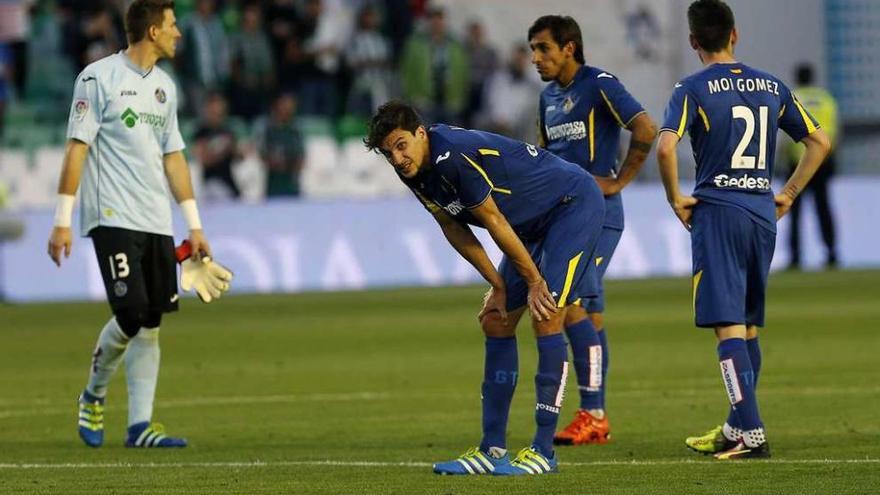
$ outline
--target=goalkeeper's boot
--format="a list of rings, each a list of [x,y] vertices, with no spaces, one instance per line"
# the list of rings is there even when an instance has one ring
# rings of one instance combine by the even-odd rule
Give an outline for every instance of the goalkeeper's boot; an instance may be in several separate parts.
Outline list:
[[[185,439],[166,436],[164,426],[158,423],[141,422],[128,427],[128,435],[124,446],[135,448],[178,448],[187,446],[187,442]]]
[[[696,452],[706,455],[714,454],[728,450],[733,448],[737,445],[737,441],[727,439],[723,433],[723,427],[719,425],[701,435],[686,438],[685,443],[687,447]]]
[[[740,440],[731,448],[714,454],[714,458],[718,460],[736,460],[743,459],[766,458],[770,458],[771,456],[769,445],[766,441],[755,447],[750,447]]]
[[[84,390],[78,400],[78,407],[79,411],[78,420],[78,432],[80,437],[87,446],[94,447],[99,447],[103,444],[104,436],[104,425],[103,421],[104,407],[104,399],[96,397]]]
[[[551,457],[547,457],[538,452],[535,447],[529,447],[521,450],[510,463],[496,468],[493,474],[501,476],[534,475],[553,473],[558,472],[558,465],[555,454]]]
[[[557,445],[569,445],[602,444],[606,443],[611,439],[610,426],[607,415],[600,419],[597,418],[584,409],[578,409],[573,421],[561,431],[557,432],[554,436],[553,443]]]
[[[508,465],[510,461],[506,449],[502,449],[497,447],[490,447],[488,452],[481,451],[477,446],[469,450],[457,458],[451,461],[434,464],[433,469],[434,473],[444,475],[474,475],[491,474],[495,472],[499,467]]]

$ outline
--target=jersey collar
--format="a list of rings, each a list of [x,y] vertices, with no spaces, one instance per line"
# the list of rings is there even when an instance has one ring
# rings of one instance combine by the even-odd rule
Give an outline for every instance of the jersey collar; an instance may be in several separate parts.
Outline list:
[[[120,50],[117,55],[120,56],[126,66],[127,67],[137,73],[141,78],[145,78],[152,72],[155,65],[149,69],[145,70],[140,67],[131,60],[127,55],[124,50]]]

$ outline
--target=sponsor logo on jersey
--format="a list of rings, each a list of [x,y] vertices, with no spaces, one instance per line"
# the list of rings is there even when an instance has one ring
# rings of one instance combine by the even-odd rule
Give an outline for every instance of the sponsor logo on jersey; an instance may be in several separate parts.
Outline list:
[[[714,177],[713,181],[715,186],[721,188],[734,188],[746,190],[757,190],[762,191],[771,189],[771,182],[769,178],[759,177],[752,177],[747,174],[740,177],[732,177],[725,174],[719,174]]]
[[[443,154],[438,156],[435,161],[435,164],[439,164],[440,162],[445,160],[449,158],[451,156],[451,152],[447,150],[447,152]]]
[[[608,72],[603,72],[598,75],[597,74],[597,78],[612,78],[613,80],[613,76],[612,75],[607,73]]]
[[[546,128],[548,140],[553,141],[564,139],[569,141],[580,140],[586,138],[587,132],[586,124],[582,121],[573,121],[549,127]]]
[[[137,92],[133,90],[122,90],[120,94],[120,96],[137,96]]]
[[[157,88],[154,94],[157,100],[160,104],[164,104],[166,102],[167,98],[165,91],[161,88]]]
[[[126,110],[122,113],[121,118],[122,122],[129,128],[133,128],[136,124],[139,118],[137,113],[130,108],[126,108]]]
[[[116,281],[113,288],[114,294],[118,297],[124,297],[127,293],[127,284],[122,281]]]
[[[120,118],[126,127],[132,128],[139,122],[158,128],[164,128],[166,123],[166,116],[144,112],[138,113],[136,112],[129,107],[127,107]]]
[[[556,110],[556,105],[548,105],[545,110],[545,114]]]
[[[462,212],[465,209],[460,200],[457,199],[442,208],[447,211],[450,215],[455,216]]]
[[[727,392],[729,400],[732,405],[739,403],[743,399],[741,390],[733,361],[732,359],[724,359],[720,363],[723,381]]]
[[[75,101],[74,105],[73,120],[78,121],[82,121],[87,114],[89,108],[89,104],[88,100],[84,99],[79,99]]]

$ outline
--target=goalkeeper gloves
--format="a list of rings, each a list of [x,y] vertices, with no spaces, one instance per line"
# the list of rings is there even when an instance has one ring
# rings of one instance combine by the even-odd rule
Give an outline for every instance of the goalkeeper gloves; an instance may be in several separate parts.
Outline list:
[[[189,241],[185,240],[176,250],[176,256],[181,265],[181,275],[180,284],[182,289],[186,291],[194,291],[205,304],[221,297],[224,292],[228,291],[234,274],[225,267],[205,255],[198,260],[192,258],[192,250]]]

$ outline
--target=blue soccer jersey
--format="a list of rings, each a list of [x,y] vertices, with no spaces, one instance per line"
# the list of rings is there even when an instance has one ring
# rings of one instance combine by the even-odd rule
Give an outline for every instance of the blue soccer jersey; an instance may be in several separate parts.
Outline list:
[[[539,120],[541,143],[545,148],[566,160],[579,165],[593,175],[611,178],[616,175],[618,162],[620,130],[628,125],[634,117],[644,112],[643,108],[630,94],[615,76],[598,68],[583,65],[578,71],[573,80],[564,88],[554,81],[545,88],[540,97]],[[606,226],[618,229],[624,228],[623,208],[620,194],[606,197]]]
[[[579,194],[588,175],[584,170],[540,148],[488,132],[464,129],[438,124],[427,129],[431,149],[430,161],[418,175],[411,179],[403,179],[429,211],[433,212],[440,208],[459,221],[483,227],[469,210],[482,204],[491,196],[515,232],[523,239],[541,237],[548,214],[568,196]]]
[[[774,76],[739,63],[711,65],[677,83],[667,107],[661,132],[670,131],[682,137],[686,131],[690,136],[696,164],[696,181],[694,196],[703,201],[736,207],[746,212],[762,226],[776,232],[775,204],[771,183],[778,128],[784,131],[796,142],[818,129],[818,124],[783,83]]]

